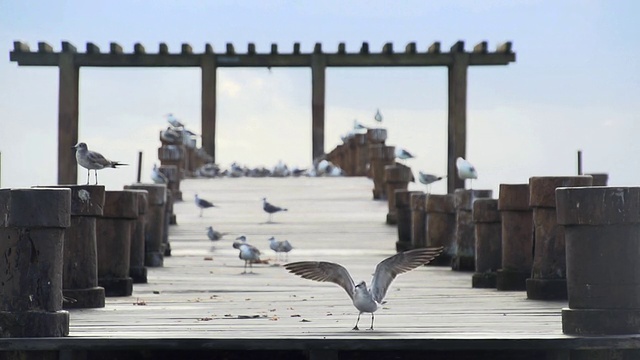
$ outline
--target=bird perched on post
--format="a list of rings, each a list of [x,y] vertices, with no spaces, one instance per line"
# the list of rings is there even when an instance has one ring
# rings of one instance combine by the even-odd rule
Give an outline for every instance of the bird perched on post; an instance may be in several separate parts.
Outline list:
[[[172,113],[170,113],[166,115],[167,117],[167,121],[175,128],[184,128],[184,126],[177,118],[176,119]]]
[[[418,179],[420,183],[427,185],[427,193],[430,193],[430,186],[431,184],[440,180],[444,177],[435,175],[429,174],[419,171],[419,174]]]
[[[395,147],[394,153],[396,157],[402,160],[405,160],[414,158],[416,157],[405,149],[399,147]]]
[[[151,174],[151,179],[155,182],[153,183],[163,184],[167,184],[170,182],[169,181],[166,175],[159,170],[156,164],[154,164]]]
[[[277,241],[274,236],[267,240],[269,241],[270,245],[270,249],[271,249],[276,252],[276,261],[278,260],[280,252],[281,253],[285,253],[286,257],[285,261],[289,260],[288,259],[288,252],[292,250],[293,248],[289,241],[287,240],[281,241]]]
[[[289,211],[285,208],[283,208],[270,204],[265,197],[264,199],[263,197],[263,210],[268,213],[268,222],[271,222],[272,216],[274,213],[282,211]]]
[[[206,228],[208,230],[207,233],[208,238],[212,241],[216,241],[220,240],[223,236],[227,234],[228,233],[222,233],[218,231],[214,230],[212,226],[210,226]]]
[[[246,274],[246,269],[248,263],[250,267],[250,273],[253,273],[252,268],[252,262],[260,262],[260,251],[255,247],[247,243],[245,236],[240,236],[235,240],[241,240],[233,242],[233,247],[239,250],[239,258],[245,261],[243,274]]]
[[[203,211],[203,209],[214,207],[215,207],[215,205],[209,201],[199,198],[197,194],[195,194],[195,203],[200,209],[200,217],[202,217]]]
[[[462,180],[470,179],[470,188],[472,187],[471,183],[472,179],[478,179],[478,174],[474,166],[469,162],[462,157],[458,157],[456,161],[456,165],[458,173],[458,177]]]
[[[387,291],[391,283],[397,275],[407,272],[428,263],[442,252],[442,247],[435,248],[420,248],[399,253],[384,260],[377,265],[369,289],[364,281],[356,284],[346,268],[336,263],[309,261],[289,263],[284,266],[288,271],[303,278],[321,282],[332,282],[342,287],[348,294],[359,313],[357,320],[353,330],[359,330],[358,325],[361,313],[371,313],[371,325],[369,330],[373,330],[374,314],[381,306]]]
[[[377,109],[374,118],[377,122],[382,122],[383,118],[381,113],[379,109]]]
[[[129,165],[127,164],[109,160],[99,153],[94,151],[89,151],[86,143],[82,142],[72,147],[76,150],[76,159],[78,164],[88,170],[87,181],[87,185],[89,184],[90,176],[90,170],[94,170],[95,178],[95,185],[98,185],[97,170],[107,168],[115,168],[118,166]]]

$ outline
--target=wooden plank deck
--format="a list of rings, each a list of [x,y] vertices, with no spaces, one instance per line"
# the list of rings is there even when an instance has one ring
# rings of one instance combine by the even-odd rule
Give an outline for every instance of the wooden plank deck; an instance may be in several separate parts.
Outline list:
[[[274,349],[445,349],[453,346],[458,349],[573,348],[607,346],[611,341],[606,338],[581,338],[562,335],[560,309],[567,306],[565,301],[527,301],[525,292],[501,292],[491,289],[471,289],[471,273],[452,271],[448,268],[427,266],[399,276],[391,286],[385,307],[376,313],[374,331],[351,331],[358,314],[342,288],[330,283],[319,283],[299,278],[274,264],[275,254],[269,249],[267,238],[288,239],[295,247],[289,255],[289,261],[324,260],[341,263],[350,270],[355,280],[369,281],[375,265],[384,258],[393,254],[397,235],[396,227],[384,224],[387,202],[371,200],[371,180],[364,178],[227,178],[221,179],[188,179],[181,186],[186,201],[174,204],[178,225],[170,227],[171,257],[166,258],[163,268],[149,268],[149,284],[135,284],[132,297],[107,298],[106,308],[70,310],[70,337],[45,341],[33,339],[0,340],[0,349],[19,349],[22,345],[32,349],[112,349],[137,347],[213,349],[217,348]],[[254,274],[241,274],[244,266],[231,242],[238,235],[246,235],[250,243],[260,248],[270,265],[254,265]],[[267,223],[261,200],[265,195],[272,203],[289,208],[288,212],[275,214],[273,223]],[[195,193],[215,203],[219,207],[205,210],[202,218],[192,200]],[[217,243],[207,239],[205,227],[210,225],[219,231],[231,233]],[[637,337],[617,337],[617,345],[625,347],[639,347]],[[370,315],[362,314],[361,329],[369,327]]]

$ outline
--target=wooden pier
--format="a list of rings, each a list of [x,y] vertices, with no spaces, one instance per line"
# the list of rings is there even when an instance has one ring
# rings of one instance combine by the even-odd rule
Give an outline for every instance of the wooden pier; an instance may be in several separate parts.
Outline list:
[[[391,286],[385,307],[377,312],[374,331],[351,331],[358,313],[345,292],[335,284],[311,282],[290,274],[275,263],[275,253],[269,249],[267,239],[272,236],[293,243],[289,261],[324,260],[342,263],[356,279],[369,282],[375,266],[382,259],[395,253],[396,228],[385,224],[387,202],[371,200],[371,180],[363,177],[339,178],[303,178],[248,178],[188,179],[181,184],[185,200],[174,205],[178,225],[170,227],[172,256],[165,258],[164,267],[148,268],[148,284],[135,284],[131,297],[108,297],[104,308],[70,310],[70,334],[62,338],[0,338],[0,356],[24,351],[54,358],[87,359],[136,358],[245,358],[250,350],[251,358],[370,359],[405,358],[472,359],[600,359],[609,354],[638,355],[639,336],[575,337],[562,334],[561,308],[568,306],[565,301],[527,301],[526,292],[471,288],[471,273],[450,271],[450,267],[426,266],[398,277]],[[244,265],[231,243],[238,235],[246,235],[250,243],[261,249],[267,264],[254,264],[254,274],[241,274]],[[260,200],[265,196],[275,204],[289,209],[276,215],[269,224]],[[192,199],[195,193],[218,206],[205,210],[202,218]],[[221,241],[213,242],[207,238],[205,226],[228,233]],[[369,327],[370,315],[362,314],[361,329]]]

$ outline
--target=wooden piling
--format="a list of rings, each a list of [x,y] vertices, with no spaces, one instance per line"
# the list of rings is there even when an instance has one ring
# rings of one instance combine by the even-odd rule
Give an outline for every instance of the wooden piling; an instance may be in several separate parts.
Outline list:
[[[593,177],[586,176],[548,177],[531,177],[529,181],[530,187],[530,206],[533,211],[534,239],[534,253],[531,277],[526,282],[527,295],[528,299],[544,300],[567,299],[566,265],[564,229],[557,222],[555,189],[559,187],[592,186]]]
[[[167,188],[172,192],[174,201],[183,201],[182,192],[180,189],[181,176],[178,167],[175,165],[162,165],[157,169],[167,177],[168,181]]]
[[[126,191],[106,191],[103,215],[97,222],[96,231],[97,237],[98,271],[98,281],[100,286],[104,287],[106,296],[131,296],[133,280],[130,276],[131,238],[132,226],[138,215],[137,193]]]
[[[461,271],[475,271],[475,232],[472,214],[473,204],[476,199],[485,198],[491,198],[493,190],[456,189],[454,193],[454,197],[456,212],[456,228],[453,246],[454,252],[453,258],[451,264],[452,270]]]
[[[385,200],[387,197],[384,180],[384,172],[385,166],[395,164],[395,146],[387,146],[383,144],[371,144],[369,148],[370,162],[372,173],[372,178],[374,183],[373,194],[373,199],[378,200]]]
[[[69,335],[69,313],[63,310],[63,296],[62,291],[63,275],[63,246],[64,232],[70,225],[71,201],[71,189],[0,189],[0,251],[3,255],[2,270],[0,274],[0,337],[57,337]]]
[[[412,234],[411,221],[412,219],[410,202],[412,194],[422,193],[418,191],[400,190],[396,190],[394,194],[396,207],[396,213],[398,236],[398,240],[396,243],[396,250],[400,252],[411,249],[411,238]]]
[[[385,175],[384,180],[387,194],[395,194],[395,190],[405,190],[408,188],[408,184],[413,177],[410,168],[404,165],[395,163],[394,165],[385,165]],[[386,224],[397,224],[396,203],[396,196],[388,196],[388,213],[386,217]]]
[[[131,229],[130,267],[129,274],[133,281],[133,283],[147,283],[147,270],[144,265],[145,255],[145,217],[148,205],[148,190],[129,189],[125,191],[133,192],[137,195],[138,210],[137,217]]]
[[[429,194],[426,199],[425,215],[426,235],[426,247],[444,247],[444,251],[427,265],[444,266],[451,266],[451,261],[454,255],[454,249],[453,244],[455,236],[456,222],[456,216],[454,194],[439,195],[435,194]]]
[[[150,267],[162,267],[164,258],[163,241],[164,232],[165,210],[167,195],[167,188],[165,184],[154,184],[136,183],[138,184],[127,185],[123,188],[128,189],[134,189],[147,190],[148,194],[148,207],[145,216],[145,256],[144,265]]]
[[[495,288],[496,284],[497,270],[501,268],[502,260],[502,255],[501,222],[497,199],[479,199],[474,202],[472,215],[475,226],[476,243],[475,252],[475,272],[472,278],[472,288]]]
[[[413,193],[410,198],[411,216],[411,242],[412,248],[426,247],[426,224],[425,226],[426,215],[425,211],[427,194],[420,192]]]
[[[496,288],[501,291],[519,291],[526,290],[526,279],[530,277],[533,257],[533,233],[532,212],[529,206],[529,184],[501,184],[499,191],[498,208],[501,217],[502,255],[502,269],[498,270]]]
[[[167,189],[166,194],[166,202],[164,208],[165,209],[163,225],[162,250],[165,257],[171,256],[171,248],[169,238],[169,226],[171,222],[172,217],[176,218],[173,213],[173,194],[171,190]]]
[[[557,211],[557,221],[562,227],[566,242],[568,308],[562,309],[562,328],[564,333],[576,335],[628,335],[640,333],[640,263],[638,259],[638,249],[640,249],[640,187],[561,187],[556,189]]]

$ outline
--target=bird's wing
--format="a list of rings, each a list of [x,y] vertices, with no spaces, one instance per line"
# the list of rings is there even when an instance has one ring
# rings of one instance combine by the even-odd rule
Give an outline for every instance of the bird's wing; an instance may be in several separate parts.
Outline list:
[[[442,252],[443,247],[422,248],[411,250],[399,253],[384,260],[377,265],[372,282],[371,289],[374,300],[380,303],[385,296],[389,286],[396,276],[414,269],[420,266],[428,263]]]
[[[200,206],[207,207],[214,207],[213,203],[210,202],[206,200],[199,198],[199,202]]]
[[[95,163],[100,164],[104,166],[109,166],[111,165],[111,161],[107,160],[104,156],[97,152],[92,151],[88,151],[87,154],[87,159],[92,162]]]
[[[276,206],[273,205],[267,202],[264,205],[264,210],[268,212],[275,212],[283,210],[280,207]]]
[[[353,300],[355,290],[355,285],[353,280],[348,271],[342,266],[338,264],[329,262],[324,262],[304,261],[285,264],[283,267],[292,273],[300,276],[303,278],[321,282],[332,282],[342,287]]]

